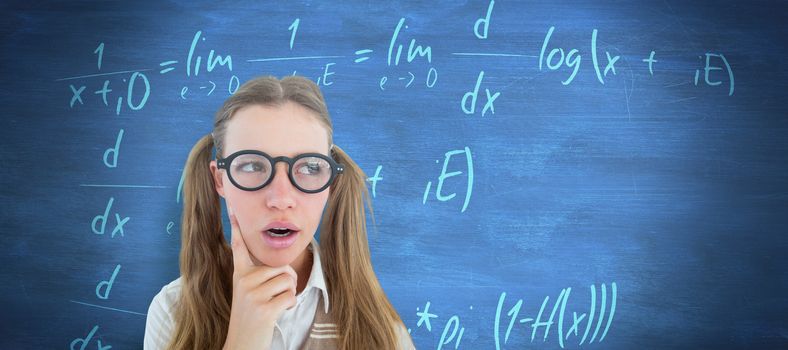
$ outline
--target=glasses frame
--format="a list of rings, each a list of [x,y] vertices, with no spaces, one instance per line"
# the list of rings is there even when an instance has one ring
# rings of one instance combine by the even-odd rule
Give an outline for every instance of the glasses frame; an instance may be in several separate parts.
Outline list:
[[[318,153],[306,153],[300,154],[292,158],[284,156],[272,157],[265,152],[254,150],[242,150],[234,153],[225,158],[217,157],[217,167],[221,169],[225,169],[231,182],[239,189],[247,191],[256,191],[266,186],[273,180],[276,175],[276,164],[281,161],[288,164],[288,177],[292,185],[304,193],[318,193],[323,191],[331,185],[336,177],[344,171],[344,164],[339,164],[329,156]],[[244,187],[237,183],[233,177],[230,169],[230,165],[235,158],[248,154],[259,155],[269,160],[271,167],[271,176],[262,185],[252,188]],[[316,190],[308,190],[301,187],[296,183],[292,173],[293,165],[299,160],[307,157],[317,157],[325,160],[330,164],[331,172],[330,178],[324,186]]]

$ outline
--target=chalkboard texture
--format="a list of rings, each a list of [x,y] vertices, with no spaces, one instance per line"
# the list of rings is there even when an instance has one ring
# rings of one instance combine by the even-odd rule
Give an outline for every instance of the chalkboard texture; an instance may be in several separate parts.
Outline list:
[[[148,304],[162,286],[178,277],[182,172],[190,148],[211,129],[215,111],[243,82],[260,75],[303,75],[321,85],[334,123],[334,141],[352,156],[368,176],[376,227],[368,217],[371,255],[380,281],[420,349],[658,349],[788,348],[788,163],[788,142],[785,2],[585,1],[561,2],[484,0],[404,3],[361,1],[325,2],[13,2],[0,5],[1,192],[0,297],[3,307],[0,346],[5,349],[141,349]]]

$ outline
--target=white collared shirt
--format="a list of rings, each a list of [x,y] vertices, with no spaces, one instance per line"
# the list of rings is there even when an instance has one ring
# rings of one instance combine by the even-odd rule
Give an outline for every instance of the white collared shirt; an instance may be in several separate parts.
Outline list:
[[[318,293],[322,293],[324,305],[324,312],[328,313],[329,307],[328,293],[321,264],[319,248],[317,241],[313,238],[308,248],[312,251],[313,255],[312,271],[305,287],[300,294],[296,295],[296,306],[289,310],[286,309],[275,323],[275,328],[272,341],[271,350],[279,349],[284,350],[298,350],[300,346],[309,334],[312,323],[314,319],[319,297]]]
[[[275,323],[271,350],[297,350],[309,334],[310,327],[314,319],[320,293],[323,297],[325,312],[329,311],[329,299],[321,262],[318,242],[313,238],[308,248],[313,252],[313,262],[310,276],[304,289],[296,297],[296,306],[289,310],[285,311]],[[144,350],[164,349],[168,343],[174,330],[174,307],[179,297],[181,286],[181,277],[164,286],[161,290],[153,299],[148,309],[144,339]],[[400,331],[400,343],[406,349],[414,349],[410,336],[403,327]]]

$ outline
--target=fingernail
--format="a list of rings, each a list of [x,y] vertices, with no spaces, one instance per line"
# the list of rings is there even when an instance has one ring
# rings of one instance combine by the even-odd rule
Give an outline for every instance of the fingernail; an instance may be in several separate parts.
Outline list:
[[[232,208],[228,205],[227,208],[228,214],[231,215],[233,214]]]

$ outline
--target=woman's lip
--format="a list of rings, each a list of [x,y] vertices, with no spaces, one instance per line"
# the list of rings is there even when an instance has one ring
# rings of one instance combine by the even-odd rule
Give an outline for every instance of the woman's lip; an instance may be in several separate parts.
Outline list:
[[[288,229],[292,231],[301,231],[298,227],[291,223],[287,221],[273,221],[264,227],[263,231],[267,231],[273,228],[284,228]]]
[[[293,231],[288,235],[284,237],[274,237],[269,235],[267,231],[262,231],[261,233],[263,237],[264,242],[270,247],[276,249],[282,249],[290,247],[296,240],[298,235],[301,231]]]
[[[290,230],[291,233],[296,233],[300,232],[300,230]],[[271,231],[271,229],[262,231],[264,233],[269,232],[267,231]],[[275,231],[274,233],[276,233]]]

